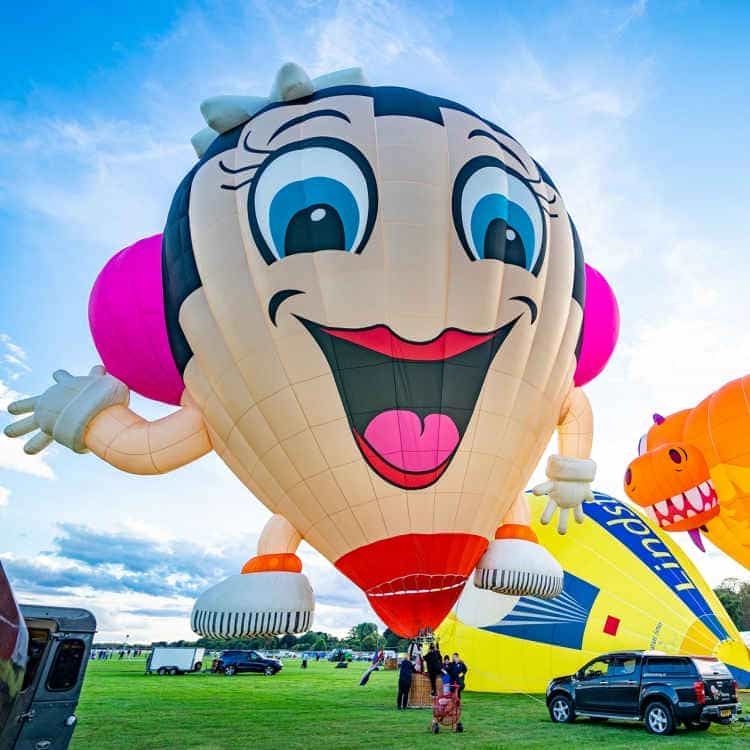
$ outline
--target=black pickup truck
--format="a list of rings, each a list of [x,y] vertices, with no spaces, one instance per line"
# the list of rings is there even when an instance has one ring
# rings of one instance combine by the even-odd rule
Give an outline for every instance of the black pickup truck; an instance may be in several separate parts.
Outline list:
[[[741,711],[737,697],[737,685],[726,665],[712,657],[694,656],[671,656],[661,653],[629,651],[603,655],[589,662],[574,674],[553,679],[547,688],[546,700],[552,721],[560,723],[570,723],[579,715],[601,720],[610,719],[644,721],[647,730],[654,734],[671,735],[680,722],[689,729],[706,730],[712,722],[727,724]]]

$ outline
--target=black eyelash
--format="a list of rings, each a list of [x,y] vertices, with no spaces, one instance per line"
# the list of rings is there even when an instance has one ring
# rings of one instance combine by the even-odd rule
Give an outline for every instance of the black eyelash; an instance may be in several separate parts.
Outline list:
[[[551,205],[551,204],[555,203],[557,199],[557,195],[555,194],[554,194],[552,199],[547,198],[547,197],[542,194],[535,192],[534,191],[534,195],[538,198],[542,200]]]
[[[220,185],[220,189],[235,191],[251,183],[255,180],[255,176],[254,176],[236,185],[230,185],[224,184]]]
[[[560,215],[556,213],[552,213],[549,211],[543,206],[539,205],[539,208],[551,218],[555,218],[559,216]]]
[[[237,174],[258,168],[260,164],[251,165],[243,167],[237,169],[233,169],[225,165],[223,161],[219,161],[219,166],[222,171],[229,174]]]
[[[274,153],[274,150],[262,150],[256,149],[252,147],[248,144],[248,139],[252,132],[253,131],[248,131],[243,140],[243,148],[247,151],[251,153],[264,154],[270,154]]]

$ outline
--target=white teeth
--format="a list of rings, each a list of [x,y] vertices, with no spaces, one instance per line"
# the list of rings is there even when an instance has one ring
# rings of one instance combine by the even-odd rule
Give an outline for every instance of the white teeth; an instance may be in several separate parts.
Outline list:
[[[679,514],[674,514],[673,519],[672,517],[671,523],[676,523],[685,520],[683,516]]]
[[[671,500],[673,504],[677,510],[682,510],[684,506],[683,494],[679,494],[672,497]]]
[[[656,514],[653,508],[653,506],[649,506],[644,508],[644,510],[646,514],[650,519],[654,521],[658,521]]]
[[[688,518],[692,517],[697,515],[695,511],[691,508],[688,508],[686,514]]]
[[[656,503],[654,507],[655,507],[656,511],[663,516],[667,516],[668,510],[667,501],[661,501]]]
[[[686,491],[685,494],[690,504],[695,509],[700,511],[703,507],[703,500],[700,493],[699,489],[696,487]]]
[[[711,481],[707,481],[698,486],[702,494],[707,497],[710,496],[712,488],[710,482]]]

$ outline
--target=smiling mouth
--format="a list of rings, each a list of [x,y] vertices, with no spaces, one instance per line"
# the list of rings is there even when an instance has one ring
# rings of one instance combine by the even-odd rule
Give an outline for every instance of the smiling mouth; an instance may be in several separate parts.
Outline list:
[[[404,489],[420,489],[435,483],[446,470],[457,450],[468,426],[490,364],[520,316],[501,327],[486,333],[473,333],[454,328],[447,328],[431,341],[417,342],[404,339],[383,324],[357,329],[328,327],[296,316],[312,335],[328,361],[357,446],[370,467],[387,482]]]
[[[656,520],[660,527],[670,531],[684,531],[700,527],[719,514],[718,498],[710,478],[704,482],[696,486],[646,508],[647,513]]]

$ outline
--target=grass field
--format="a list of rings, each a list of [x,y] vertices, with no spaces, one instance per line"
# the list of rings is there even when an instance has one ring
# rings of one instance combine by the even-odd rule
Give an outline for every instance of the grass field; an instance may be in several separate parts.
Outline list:
[[[352,663],[347,670],[337,670],[328,662],[313,663],[304,672],[296,661],[289,661],[278,676],[196,674],[174,677],[144,676],[144,660],[90,662],[78,711],[79,720],[71,750],[228,750],[232,748],[303,748],[307,750],[335,750],[397,748],[522,748],[526,749],[602,745],[608,749],[652,747],[669,748],[709,747],[750,748],[750,725],[714,726],[706,733],[689,733],[681,728],[674,737],[660,738],[647,735],[642,725],[620,723],[594,724],[581,719],[570,725],[552,725],[540,696],[464,694],[464,734],[441,733],[435,737],[428,732],[431,714],[428,710],[395,711],[396,672],[375,672],[365,688],[357,685],[366,663]],[[750,710],[750,694],[744,693],[745,711]]]

